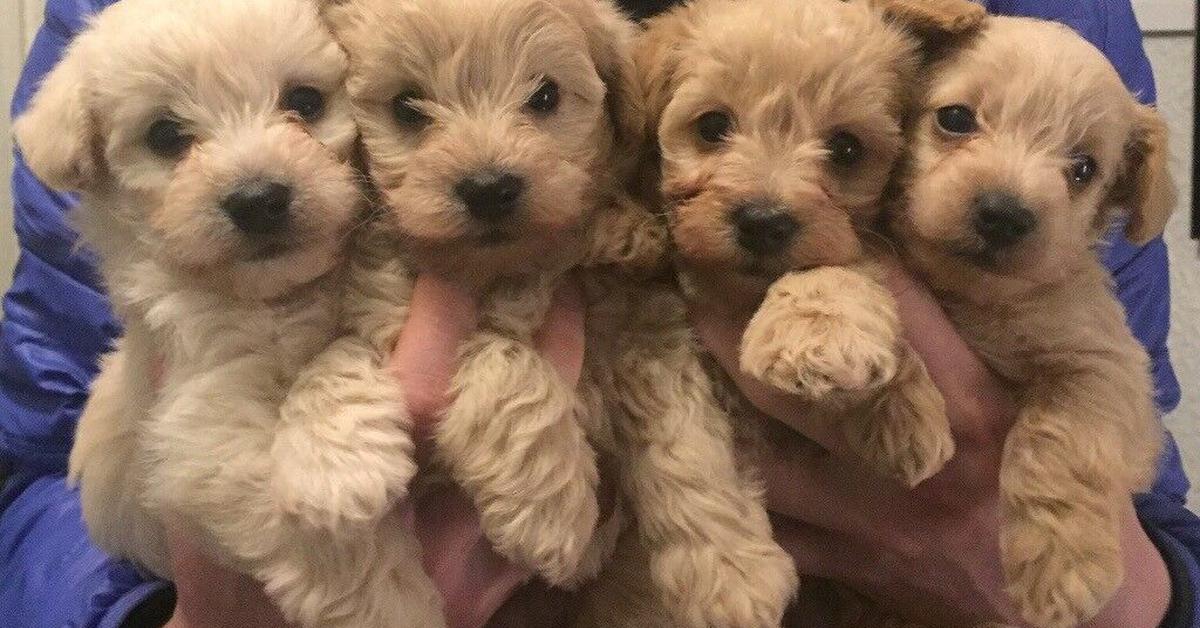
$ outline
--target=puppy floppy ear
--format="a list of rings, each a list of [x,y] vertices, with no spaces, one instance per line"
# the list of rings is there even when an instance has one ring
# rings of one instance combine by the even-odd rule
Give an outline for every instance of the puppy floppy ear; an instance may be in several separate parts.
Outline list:
[[[585,34],[590,55],[598,73],[606,88],[606,106],[615,137],[614,151],[619,163],[626,165],[635,160],[645,142],[645,113],[636,80],[632,54],[635,25],[609,0],[572,0],[560,2],[559,6],[573,16]]]
[[[1168,130],[1165,120],[1155,108],[1138,104],[1136,112],[1133,131],[1126,145],[1124,161],[1109,196],[1108,204],[1113,207],[1124,208],[1129,214],[1125,230],[1126,236],[1136,244],[1144,244],[1162,233],[1176,203],[1176,190],[1170,175],[1168,163]]]
[[[683,55],[680,46],[686,35],[688,22],[682,11],[672,11],[647,20],[643,31],[636,41],[633,56],[641,93],[645,103],[647,134],[653,139],[657,134],[662,114],[668,105],[679,82]]]
[[[986,11],[981,5],[969,0],[868,0],[871,5],[879,9],[890,19],[902,24],[919,34],[927,36],[954,35],[969,32],[980,26],[986,16]]]
[[[92,116],[87,104],[86,85],[89,79],[86,63],[85,41],[76,41],[66,52],[58,64],[42,81],[25,112],[13,121],[13,134],[28,166],[44,182],[52,187],[67,190],[81,190],[90,186],[97,176],[100,165],[97,158],[96,133]]]

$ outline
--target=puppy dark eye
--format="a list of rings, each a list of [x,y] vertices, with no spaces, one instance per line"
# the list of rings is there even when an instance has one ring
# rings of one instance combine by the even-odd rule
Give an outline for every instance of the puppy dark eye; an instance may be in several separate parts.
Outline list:
[[[732,118],[728,113],[721,111],[711,111],[703,114],[696,120],[696,132],[703,141],[710,144],[718,144],[723,142],[728,138],[733,126]]]
[[[553,80],[548,78],[544,78],[539,87],[529,98],[526,102],[526,107],[535,113],[544,114],[548,114],[553,112],[558,108],[561,98],[559,85]]]
[[[192,136],[185,133],[181,122],[170,118],[162,118],[152,123],[146,133],[145,140],[146,146],[157,155],[168,158],[178,157],[190,147],[194,140]]]
[[[964,105],[953,105],[939,108],[936,113],[937,124],[942,131],[952,135],[967,135],[975,132],[978,128],[974,111]]]
[[[300,86],[291,89],[285,93],[282,103],[283,109],[297,113],[304,121],[312,123],[320,119],[325,112],[325,97],[318,89],[308,86]]]
[[[1080,187],[1085,186],[1093,180],[1097,173],[1098,169],[1098,164],[1092,156],[1084,154],[1079,154],[1072,157],[1068,173],[1069,180],[1073,186]]]
[[[413,128],[419,128],[428,122],[428,116],[417,107],[416,102],[422,97],[417,91],[409,90],[398,95],[394,98],[392,104],[393,116],[402,126]]]
[[[838,131],[827,140],[826,148],[829,152],[831,163],[844,168],[852,166],[861,161],[865,154],[865,149],[861,141],[854,135],[846,131]]]

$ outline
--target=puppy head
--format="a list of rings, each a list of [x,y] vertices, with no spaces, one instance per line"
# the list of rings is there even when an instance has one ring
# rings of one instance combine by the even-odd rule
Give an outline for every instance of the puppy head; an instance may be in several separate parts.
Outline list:
[[[291,0],[125,0],[96,16],[41,85],[28,110],[13,123],[17,142],[31,168],[51,186],[83,192],[86,200],[77,218],[94,245],[102,250],[116,242],[138,241],[156,261],[251,296],[272,296],[322,274],[332,266],[348,227],[360,206],[361,195],[348,162],[357,135],[343,83],[347,60],[318,15],[315,2]]]
[[[371,174],[419,266],[445,274],[477,280],[556,266],[581,253],[581,239],[604,193],[634,157],[644,126],[636,99],[629,45],[633,28],[607,0],[350,0],[331,5],[325,14],[351,57],[349,90],[355,104]]]
[[[1167,170],[1166,129],[1158,113],[1134,100],[1102,53],[1065,27],[1028,19],[990,18],[983,30],[934,67],[913,121],[910,164],[906,185],[909,202],[899,226],[921,258],[938,265],[1042,284],[1076,270],[1119,209],[1129,211],[1126,234],[1141,243],[1161,233],[1175,198]]]
[[[976,14],[979,7],[968,2],[843,2],[839,0],[701,0],[651,21],[635,55],[647,99],[650,123],[661,152],[663,194],[672,211],[673,233],[681,261],[691,269],[717,276],[735,276],[760,289],[786,270],[849,262],[862,255],[859,233],[875,220],[882,194],[902,147],[901,121],[909,85],[921,64],[921,41],[902,24],[920,15],[929,18],[948,5]],[[970,26],[966,18],[943,27],[937,19],[921,20],[920,30],[932,33]]]

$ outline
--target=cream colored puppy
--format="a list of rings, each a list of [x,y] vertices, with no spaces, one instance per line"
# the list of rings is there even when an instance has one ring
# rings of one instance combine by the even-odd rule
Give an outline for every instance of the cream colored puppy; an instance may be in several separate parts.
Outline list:
[[[624,521],[619,515],[597,530],[598,451],[604,454],[621,481],[621,512],[630,511],[657,585],[651,603],[668,612],[677,626],[765,627],[777,625],[797,580],[790,560],[774,542],[756,491],[736,474],[729,421],[717,401],[689,334],[682,302],[669,286],[637,279],[633,274],[662,264],[666,230],[624,191],[625,180],[641,151],[644,124],[629,51],[633,28],[607,0],[350,0],[331,4],[326,15],[351,58],[348,87],[355,106],[369,169],[388,211],[356,254],[347,309],[349,326],[374,346],[376,369],[394,342],[407,307],[408,266],[448,276],[475,288],[484,306],[478,332],[463,345],[448,409],[435,434],[437,463],[474,498],[486,535],[502,554],[558,585],[574,585],[599,569]],[[579,390],[570,388],[533,348],[533,337],[566,274],[582,266],[587,303],[587,357]],[[359,367],[339,361],[328,365],[333,373]],[[333,400],[347,397],[327,387]]]
[[[362,388],[357,415],[305,444],[312,449],[335,448],[340,465],[307,494],[336,503],[344,518],[316,523],[288,490],[298,479],[276,477],[292,468],[271,458],[282,428],[280,406],[312,357],[332,340],[338,328],[343,243],[365,205],[351,160],[357,134],[344,84],[347,60],[318,15],[316,3],[302,0],[122,0],[94,18],[40,87],[29,110],[14,122],[18,143],[32,169],[50,185],[83,193],[75,218],[86,244],[99,254],[100,268],[126,333],[104,364],[80,423],[69,474],[81,487],[85,520],[94,539],[109,552],[135,560],[161,577],[171,575],[160,522],[170,517],[217,556],[262,581],[287,618],[309,627],[436,626],[440,621],[434,589],[412,573],[419,549],[392,518],[352,527],[357,511],[341,505],[373,500],[388,503],[403,490],[412,472],[411,447],[400,416],[397,391],[382,379]],[[293,394],[288,403],[307,408],[309,403]]]
[[[1135,242],[1147,242],[1161,233],[1175,200],[1167,169],[1166,124],[1154,109],[1138,104],[1104,56],[1069,28],[1036,20],[994,17],[977,35],[960,41],[932,68],[917,104],[910,133],[912,158],[903,180],[907,206],[895,222],[912,261],[935,290],[964,337],[998,374],[1014,383],[1020,412],[1006,442],[1001,468],[1001,549],[1007,588],[1027,622],[1043,628],[1074,626],[1100,611],[1122,580],[1118,504],[1152,480],[1162,436],[1155,412],[1147,355],[1126,326],[1124,311],[1111,292],[1111,278],[1096,256],[1096,246],[1116,216],[1128,211],[1125,233]]]

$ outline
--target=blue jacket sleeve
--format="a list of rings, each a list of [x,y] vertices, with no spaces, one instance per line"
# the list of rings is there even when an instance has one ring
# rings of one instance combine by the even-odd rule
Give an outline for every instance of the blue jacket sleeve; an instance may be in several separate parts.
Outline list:
[[[26,168],[18,155],[13,177],[14,217],[21,252],[12,285],[3,302],[4,319],[0,322],[0,465],[8,474],[0,493],[0,624],[11,628],[110,627],[120,626],[135,608],[167,589],[166,583],[147,581],[130,565],[111,559],[91,544],[82,524],[77,493],[64,483],[63,475],[77,417],[85,401],[97,359],[118,332],[90,259],[75,247],[75,237],[64,216],[74,199],[49,191]],[[22,111],[39,82],[89,15],[116,0],[48,0],[45,22],[36,39],[11,108],[14,117]]]
[[[1184,505],[1189,487],[1173,437],[1168,432],[1156,482],[1149,493],[1138,496],[1135,501],[1140,519],[1149,536],[1162,553],[1172,577],[1172,604],[1162,628],[1200,628],[1200,613],[1194,612],[1200,584],[1200,520]],[[1113,274],[1118,294],[1126,309],[1129,325],[1152,358],[1157,403],[1162,413],[1170,412],[1179,403],[1180,388],[1170,364],[1166,342],[1170,307],[1168,263],[1165,244],[1160,238],[1143,247],[1136,247],[1123,238],[1119,231],[1115,231],[1105,252],[1106,262]],[[1142,45],[1141,33],[1129,0],[1084,0],[1048,2],[1044,0],[987,0],[991,12],[1039,17],[1060,21],[1074,28],[1106,54],[1119,71],[1128,88],[1146,103],[1154,103],[1156,96],[1153,75]]]

